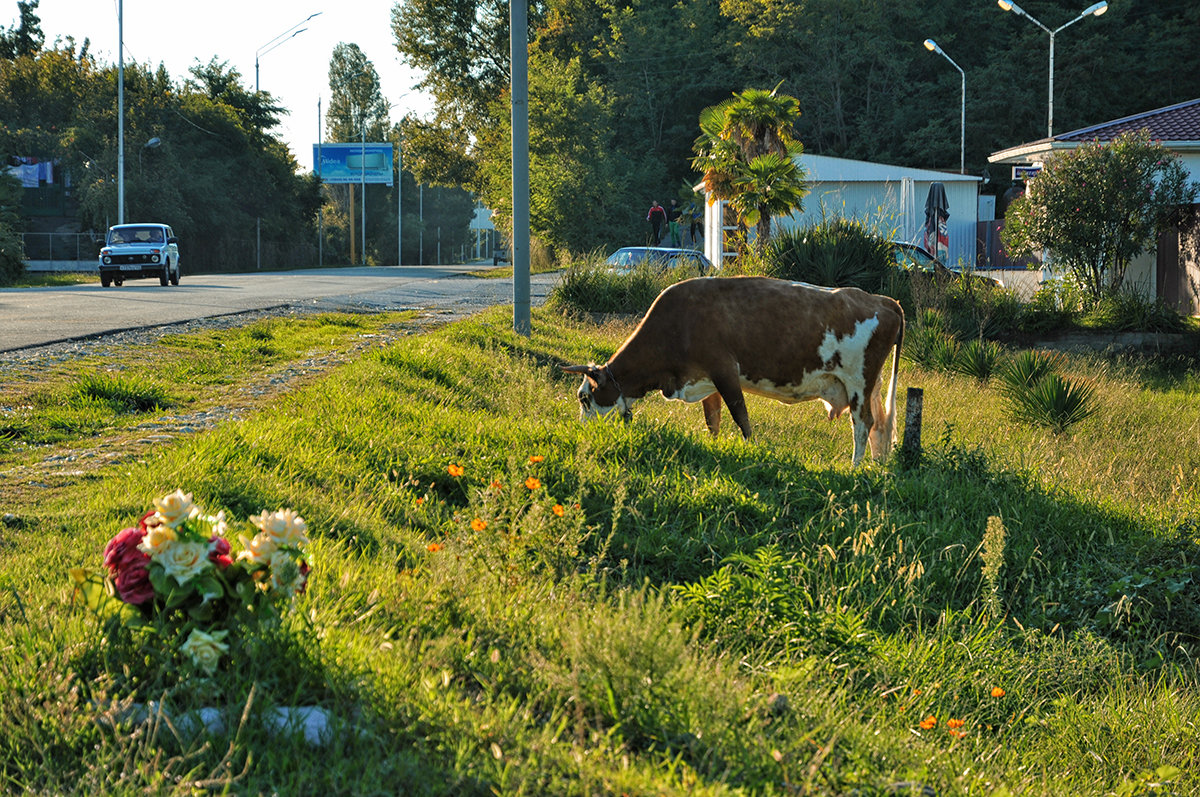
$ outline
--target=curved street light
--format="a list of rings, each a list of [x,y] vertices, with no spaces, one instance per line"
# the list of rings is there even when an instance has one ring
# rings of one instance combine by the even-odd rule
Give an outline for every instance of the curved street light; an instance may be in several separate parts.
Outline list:
[[[1108,10],[1108,3],[1104,1],[1094,3],[1073,19],[1059,27],[1052,30],[1031,15],[1014,2],[1010,0],[997,0],[998,5],[1003,11],[1015,13],[1028,19],[1050,35],[1049,61],[1048,120],[1048,138],[1053,138],[1054,67],[1055,39],[1058,32],[1088,16],[1100,16]]]
[[[960,116],[960,174],[965,174],[965,71],[939,47],[933,39],[926,39],[923,44],[927,50],[940,54],[956,68],[960,73],[962,80],[962,94]]]
[[[315,12],[267,42],[256,51],[255,58],[255,75],[256,79],[255,90],[259,92],[259,61],[261,56],[266,54],[308,29],[299,27],[324,12]]]

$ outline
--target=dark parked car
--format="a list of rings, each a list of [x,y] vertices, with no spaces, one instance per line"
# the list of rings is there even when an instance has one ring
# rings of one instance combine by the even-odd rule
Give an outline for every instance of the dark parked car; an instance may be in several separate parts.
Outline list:
[[[107,233],[104,247],[100,250],[98,265],[102,287],[109,287],[111,283],[121,287],[125,279],[152,277],[157,277],[162,286],[179,284],[180,271],[178,242],[170,226],[159,223],[138,223],[111,226]]]
[[[661,247],[626,247],[617,250],[606,259],[606,264],[616,273],[627,273],[643,263],[647,263],[659,271],[666,271],[681,265],[695,265],[702,276],[715,272],[714,264],[699,250]]]
[[[938,279],[956,279],[964,273],[960,270],[948,268],[933,255],[923,248],[917,245],[900,241],[891,241],[893,257],[897,265],[909,271],[916,270],[927,274],[931,274]],[[993,287],[1003,287],[1002,281],[998,279],[977,271],[968,273],[972,279]]]

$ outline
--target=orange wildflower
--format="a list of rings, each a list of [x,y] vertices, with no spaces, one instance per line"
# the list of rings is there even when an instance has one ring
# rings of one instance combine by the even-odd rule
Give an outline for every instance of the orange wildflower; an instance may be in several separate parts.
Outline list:
[[[490,485],[492,489],[497,490],[502,489],[502,483],[498,480],[493,480]]]
[[[531,455],[529,458],[529,462],[533,464],[539,463],[544,460],[544,456],[540,455]]]
[[[990,694],[994,698],[999,698],[1005,696],[1005,690],[999,687],[993,687]]]
[[[953,730],[962,727],[966,722],[960,719],[951,719],[946,722],[948,728]]]
[[[417,506],[421,506],[424,502],[425,499],[423,497],[419,497],[415,499],[415,503]]]
[[[930,715],[920,722],[920,727],[925,730],[929,730],[937,726],[937,719],[932,715]]]
[[[560,504],[555,504],[552,508],[553,513],[557,516],[561,517],[564,516],[565,511],[564,507]]]
[[[430,543],[427,547],[428,552],[437,552],[443,549],[443,545],[435,542],[436,543]]]
[[[535,477],[530,477],[525,480],[525,485],[530,491],[535,490],[541,487],[541,481]]]
[[[476,532],[480,532],[487,528],[487,522],[479,518],[472,519],[471,526],[472,530]]]
[[[454,477],[458,477],[463,475],[465,471],[464,467],[459,464],[453,463],[448,466],[447,471],[450,476]]]

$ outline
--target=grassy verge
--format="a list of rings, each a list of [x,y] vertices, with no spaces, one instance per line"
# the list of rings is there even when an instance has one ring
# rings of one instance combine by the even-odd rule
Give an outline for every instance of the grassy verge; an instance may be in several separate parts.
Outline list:
[[[164,447],[80,485],[10,508],[0,540],[0,779],[11,791],[86,793],[191,791],[458,794],[888,794],[902,781],[927,785],[941,794],[1187,794],[1200,789],[1200,698],[1190,654],[1200,632],[1200,581],[1196,574],[1197,448],[1179,445],[1181,430],[1200,430],[1194,378],[1165,375],[1147,387],[1137,373],[1079,359],[1071,367],[1095,381],[1106,408],[1065,438],[1003,421],[998,397],[966,378],[902,369],[905,384],[925,386],[929,455],[921,467],[849,469],[849,424],[828,424],[817,409],[751,401],[755,441],[706,437],[698,407],[649,398],[638,404],[633,424],[577,423],[573,381],[557,372],[560,363],[603,361],[630,327],[593,327],[539,311],[530,340],[514,335],[501,310],[375,351],[240,422]],[[310,522],[316,564],[308,592],[288,626],[258,639],[214,678],[155,664],[136,640],[70,607],[67,568],[97,564],[105,541],[175,486],[238,516],[291,505]],[[209,739],[167,722],[135,723],[111,707],[152,699],[180,711],[216,706],[236,733]],[[262,729],[270,708],[319,704],[335,716],[336,737],[320,749]]]

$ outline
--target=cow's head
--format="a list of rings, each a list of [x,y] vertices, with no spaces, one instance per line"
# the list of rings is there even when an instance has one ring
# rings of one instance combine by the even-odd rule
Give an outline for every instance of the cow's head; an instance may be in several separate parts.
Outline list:
[[[584,378],[577,392],[580,405],[582,420],[606,415],[617,409],[623,421],[628,422],[632,416],[631,401],[622,394],[620,387],[608,367],[591,364],[574,366],[561,366],[564,372],[582,374]]]

